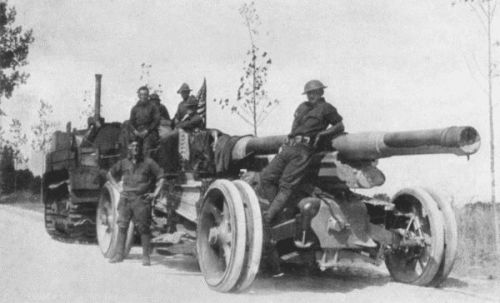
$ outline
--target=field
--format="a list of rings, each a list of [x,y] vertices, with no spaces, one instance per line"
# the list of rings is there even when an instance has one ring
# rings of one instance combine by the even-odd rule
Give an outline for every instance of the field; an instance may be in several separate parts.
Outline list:
[[[500,278],[500,264],[498,257],[495,253],[495,247],[494,234],[492,205],[488,203],[479,202],[472,204],[468,204],[459,209],[455,209],[458,227],[459,236],[458,257],[453,271],[455,275],[464,275],[488,278],[489,279],[496,279]]]

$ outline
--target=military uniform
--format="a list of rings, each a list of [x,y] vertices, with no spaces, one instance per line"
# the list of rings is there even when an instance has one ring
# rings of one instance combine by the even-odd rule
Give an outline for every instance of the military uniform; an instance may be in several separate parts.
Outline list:
[[[305,102],[299,105],[295,112],[291,131],[283,147],[281,152],[277,154],[271,162],[261,173],[261,183],[260,190],[262,196],[272,202],[267,215],[267,219],[271,220],[277,213],[283,209],[293,190],[302,180],[311,161],[311,158],[314,152],[313,144],[318,134],[326,129],[330,125],[335,125],[341,122],[342,118],[338,113],[335,107],[322,98],[314,104],[310,102]]]
[[[152,185],[162,176],[162,170],[154,160],[147,158],[134,164],[132,161],[126,158],[121,160],[114,165],[110,170],[111,175],[117,180],[121,178],[123,181],[123,190],[120,197],[120,201],[118,205],[118,218],[117,223],[120,228],[127,228],[132,218],[137,227],[140,234],[149,234],[150,222],[151,205],[142,198],[144,194],[151,191]]]
[[[174,117],[174,125],[176,129],[161,140],[159,150],[159,163],[164,168],[166,173],[175,173],[179,168],[178,141],[179,134],[178,129],[181,128],[186,131],[190,132],[203,127],[203,119],[197,112],[198,101],[194,96],[190,96],[187,100],[183,101],[179,104],[178,109]]]
[[[137,139],[133,132],[133,128],[134,129],[140,132],[147,131],[145,137],[138,139],[142,140],[144,157],[148,152],[148,151],[154,148],[158,141],[158,128],[160,121],[160,113],[158,108],[153,102],[149,101],[145,102],[139,100],[136,105],[132,108],[129,122],[132,127],[131,132],[131,137],[130,141]]]
[[[151,206],[150,201],[144,198],[144,194],[149,193],[154,182],[158,180],[162,175],[162,170],[152,159],[148,158],[144,160],[138,159],[136,163],[127,158],[125,158],[114,164],[108,173],[115,179],[123,179],[123,188],[118,205],[118,215],[117,224],[119,229],[117,238],[118,248],[116,255],[111,258],[110,263],[121,262],[124,257],[125,239],[130,220],[133,220],[141,236],[141,242],[143,250],[143,265],[150,265],[150,235],[151,213]]]

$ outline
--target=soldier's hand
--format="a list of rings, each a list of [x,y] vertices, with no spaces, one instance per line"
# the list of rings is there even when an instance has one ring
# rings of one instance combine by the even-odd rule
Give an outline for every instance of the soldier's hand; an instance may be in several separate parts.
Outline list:
[[[139,136],[140,132],[134,129],[133,132],[133,133],[135,136]]]

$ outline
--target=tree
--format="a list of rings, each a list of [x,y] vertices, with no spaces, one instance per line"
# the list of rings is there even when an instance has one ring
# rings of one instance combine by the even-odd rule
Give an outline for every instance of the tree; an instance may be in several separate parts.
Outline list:
[[[27,157],[23,155],[22,151],[22,147],[26,145],[28,141],[26,134],[23,133],[22,128],[22,124],[20,120],[16,119],[12,119],[9,130],[11,134],[11,139],[8,144],[13,148],[14,156],[13,154],[16,167],[19,167],[27,163],[28,159]]]
[[[230,108],[232,114],[237,114],[239,117],[253,128],[253,132],[257,137],[258,128],[261,124],[278,105],[279,101],[275,99],[273,100],[269,97],[268,92],[265,87],[267,79],[269,68],[272,62],[268,52],[261,50],[257,45],[258,28],[260,24],[260,19],[257,13],[254,2],[248,4],[243,4],[239,10],[240,15],[244,20],[244,24],[247,29],[250,41],[250,48],[247,52],[247,57],[244,61],[243,75],[240,79],[240,84],[237,90],[237,96],[235,102],[228,99],[214,99],[214,102],[218,102],[222,109]]]
[[[151,80],[151,76],[152,64],[146,63],[142,63],[141,66],[141,74],[139,80],[147,86],[150,92],[151,93],[155,93],[159,95],[161,95],[163,92],[162,84],[160,83],[155,83]]]
[[[8,145],[2,147],[1,151],[0,166],[0,189],[3,194],[9,194],[13,192],[15,188],[14,179],[15,181],[15,171],[14,164],[13,149]]]
[[[38,123],[30,127],[33,133],[33,138],[31,142],[31,146],[34,151],[44,152],[48,152],[51,142],[53,133],[57,124],[49,120],[49,116],[53,113],[53,109],[52,105],[45,101],[40,100],[40,107],[38,111]]]
[[[28,63],[27,59],[30,45],[34,40],[32,34],[32,30],[25,30],[20,26],[14,26],[16,11],[14,7],[9,7],[7,0],[0,0],[0,104],[2,98],[10,98],[15,87],[25,82],[29,75],[21,69]]]
[[[487,46],[486,78],[487,82],[488,110],[489,108],[490,153],[490,171],[491,193],[491,200],[493,212],[493,221],[497,253],[500,253],[500,236],[498,227],[496,205],[496,194],[495,190],[496,186],[495,173],[495,159],[494,126],[493,103],[493,95],[494,91],[493,82],[496,77],[500,76],[497,69],[498,64],[495,62],[493,52],[493,47],[500,45],[499,41],[493,42],[492,28],[497,4],[498,0],[463,0],[464,3],[468,5],[480,22],[485,34],[485,42]],[[453,6],[456,2],[452,2]]]

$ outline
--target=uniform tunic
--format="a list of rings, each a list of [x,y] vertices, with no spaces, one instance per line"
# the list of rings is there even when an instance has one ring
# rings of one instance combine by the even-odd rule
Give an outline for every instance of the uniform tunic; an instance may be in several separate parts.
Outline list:
[[[188,131],[192,131],[196,128],[201,128],[203,125],[203,121],[202,117],[197,114],[196,109],[196,105],[191,102],[193,101],[189,99],[179,103],[177,111],[174,118],[176,122],[175,127],[177,128],[181,128]]]
[[[158,128],[160,121],[160,113],[158,107],[153,103],[149,101],[146,102],[138,101],[136,105],[132,108],[129,122],[132,127],[139,132],[147,130],[147,135],[142,139],[143,149],[143,156],[145,157],[148,155],[148,151],[152,149],[157,145],[158,139]],[[137,139],[132,130],[131,129],[130,140]]]
[[[306,144],[284,145],[280,153],[277,154],[266,168],[261,173],[261,195],[270,201],[281,200],[281,204],[289,198],[292,192],[293,188],[301,182],[310,163],[314,150],[312,144],[316,136],[321,132],[327,129],[329,125],[334,125],[341,122],[342,118],[334,107],[322,98],[315,104],[306,101],[298,106],[295,112],[291,132],[288,137],[303,136],[310,137],[310,144]]]
[[[157,165],[155,161],[147,157],[145,160],[134,163],[128,159],[122,159],[110,168],[110,174],[117,180],[121,179],[123,182],[123,190],[120,196],[120,200],[118,206],[118,216],[117,223],[120,228],[127,228],[132,218],[138,229],[141,234],[149,234],[151,218],[151,206],[148,201],[142,198],[145,193],[149,192],[153,184],[159,179],[162,174],[161,168]]]

